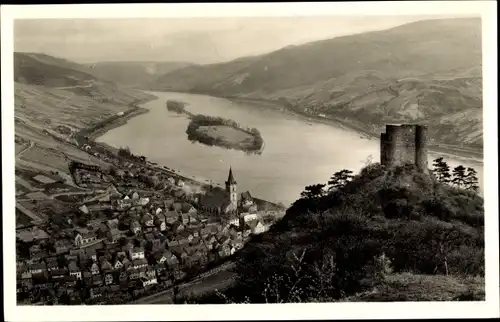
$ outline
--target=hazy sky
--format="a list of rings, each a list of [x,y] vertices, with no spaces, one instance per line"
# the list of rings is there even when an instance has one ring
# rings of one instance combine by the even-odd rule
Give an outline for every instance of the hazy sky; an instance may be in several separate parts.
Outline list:
[[[226,61],[243,56],[259,54],[271,51],[290,45],[367,31],[384,29],[414,21],[435,18],[431,16],[357,16],[353,17],[341,16],[305,17],[241,18],[232,17],[222,18],[115,19],[54,19],[16,20],[14,26],[15,51],[28,52],[40,52],[78,62],[113,61],[185,61],[197,63],[209,63]]]

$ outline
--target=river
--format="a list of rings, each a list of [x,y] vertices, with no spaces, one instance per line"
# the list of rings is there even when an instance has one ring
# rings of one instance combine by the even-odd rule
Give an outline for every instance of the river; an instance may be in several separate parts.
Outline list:
[[[326,183],[334,172],[347,168],[357,173],[371,157],[373,162],[379,162],[380,143],[378,139],[362,137],[359,133],[339,127],[315,122],[254,103],[244,103],[203,95],[181,93],[151,92],[159,98],[141,106],[151,111],[131,119],[125,125],[112,129],[101,136],[96,140],[117,147],[129,147],[133,153],[144,155],[151,161],[178,170],[183,174],[202,181],[209,180],[222,185],[227,178],[229,168],[231,165],[240,192],[249,190],[253,196],[288,205],[298,198],[306,185],[318,183]],[[185,131],[189,122],[187,117],[167,110],[165,104],[168,99],[180,100],[188,104],[186,108],[189,112],[232,119],[244,126],[258,128],[265,142],[265,147],[261,155],[249,155],[240,151],[208,146],[188,141]],[[441,154],[451,167],[461,164],[476,169],[482,187],[483,163],[473,159]],[[439,155],[432,152],[429,156],[429,165]]]

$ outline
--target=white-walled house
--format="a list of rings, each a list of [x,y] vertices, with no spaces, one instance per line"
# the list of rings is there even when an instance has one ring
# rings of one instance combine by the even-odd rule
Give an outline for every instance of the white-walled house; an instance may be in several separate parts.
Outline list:
[[[140,259],[141,259],[145,258],[144,249],[141,247],[136,247],[129,250],[129,255],[131,260]]]

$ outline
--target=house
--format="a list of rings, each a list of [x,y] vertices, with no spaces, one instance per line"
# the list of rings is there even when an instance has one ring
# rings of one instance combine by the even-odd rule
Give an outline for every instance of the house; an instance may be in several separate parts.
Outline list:
[[[147,261],[145,258],[139,258],[141,259],[136,259],[132,261],[132,266],[134,269],[138,269],[143,267],[147,267],[148,266],[148,262]]]
[[[92,285],[97,286],[101,286],[103,283],[103,279],[101,275],[93,275],[92,278]]]
[[[92,275],[89,271],[85,271],[84,270],[82,279],[85,284],[86,285],[90,285],[92,281]]]
[[[96,249],[92,247],[90,247],[85,249],[85,253],[86,257],[92,259],[92,261],[97,261],[97,256]]]
[[[165,217],[162,213],[160,213],[155,215],[155,225],[161,230],[159,231],[164,231],[167,229],[166,225],[167,223]]]
[[[43,274],[47,271],[46,264],[43,262],[39,262],[41,263],[34,263],[30,265],[29,266],[29,272],[33,275],[39,275]]]
[[[113,266],[114,269],[121,269],[123,267],[123,263],[118,259],[116,259]]]
[[[123,258],[122,260],[123,268],[128,270],[131,266],[132,268],[132,264],[128,258]]]
[[[175,254],[171,254],[170,257],[166,259],[166,266],[170,268],[172,270],[176,270],[179,266],[180,263],[176,255]]]
[[[183,231],[185,228],[183,224],[177,221],[178,222],[174,222],[172,226],[172,231],[176,232],[177,233]]]
[[[131,231],[135,234],[136,234],[136,235],[140,233],[142,228],[141,227],[141,226],[138,221],[135,220],[134,222],[133,220],[130,226]]]
[[[249,207],[253,205],[254,203],[253,197],[251,195],[249,191],[247,191],[240,194],[240,205],[245,208],[245,207]]]
[[[186,202],[183,202],[181,207],[181,212],[184,214],[188,214],[192,215],[197,213],[196,208],[190,204]]]
[[[169,258],[172,258],[173,254],[168,250],[167,250],[162,253],[158,253],[156,256],[156,259],[157,263],[161,264],[166,262]]]
[[[180,220],[183,225],[187,225],[189,222],[189,215],[187,214],[182,214],[179,219],[180,219]]]
[[[101,261],[101,269],[104,273],[105,272],[113,270],[113,267],[110,262],[106,259],[105,259]]]
[[[265,232],[267,229],[267,227],[262,224],[259,220],[255,220],[247,222],[248,227],[251,229],[252,234],[259,234]]]
[[[158,277],[156,275],[156,270],[152,269],[147,269],[145,273],[146,277],[146,278],[150,279]]]
[[[49,272],[59,269],[59,267],[58,263],[57,258],[52,257],[50,258],[46,258],[45,260],[46,268],[48,271]]]
[[[165,217],[167,223],[170,224],[171,224],[177,221],[179,217],[179,213],[178,213],[174,211],[168,211],[163,213]]]
[[[231,255],[231,247],[227,244],[223,245],[221,245],[218,250],[219,257],[222,258],[226,257]]]
[[[103,296],[102,291],[100,287],[95,287],[90,289],[90,298],[94,299]]]
[[[157,284],[157,280],[155,276],[155,278],[152,278],[142,277],[141,280],[143,287],[146,287],[152,285]]]
[[[154,218],[151,214],[147,213],[142,217],[142,221],[145,226],[148,227],[154,227]]]
[[[122,236],[121,231],[120,231],[117,229],[112,229],[108,231],[107,236],[108,241],[112,243],[117,243],[120,239]]]
[[[150,202],[150,199],[148,198],[140,198],[137,203],[137,205],[141,206],[145,206],[149,204],[148,203]]]
[[[119,224],[119,220],[117,219],[111,219],[113,220],[108,220],[106,223],[109,229],[109,230],[118,229]]]
[[[113,275],[111,273],[107,273],[106,275],[105,273],[105,279],[104,277],[105,283],[105,285],[109,285],[112,284],[114,279],[113,280]]]
[[[72,246],[68,240],[60,239],[55,241],[54,245],[56,252],[57,255],[66,253],[70,250],[71,246]]]
[[[240,218],[234,217],[230,219],[228,223],[228,225],[233,225],[237,227],[239,227],[240,223]]]
[[[172,206],[173,210],[178,213],[181,213],[182,209],[182,204],[178,202],[175,202]]]
[[[91,267],[90,270],[91,274],[94,275],[98,275],[100,273],[99,266],[94,262]]]
[[[242,213],[241,212],[240,217],[242,217],[245,223],[256,220],[258,219],[258,215],[254,213]]]
[[[177,240],[170,240],[167,244],[169,248],[170,248],[174,247],[179,246],[179,241]]]
[[[219,244],[224,245],[228,244],[230,240],[231,239],[227,236],[223,235],[221,236],[220,236],[218,240]]]
[[[167,272],[167,268],[165,264],[163,263],[161,263],[154,266],[154,267],[156,271],[158,277],[159,276],[163,274],[161,273]]]
[[[144,249],[141,247],[135,247],[131,249],[130,248],[129,255],[131,260],[139,259],[143,259],[145,258]]]
[[[79,247],[85,246],[97,240],[97,237],[95,233],[93,232],[90,232],[86,233],[77,233],[77,235],[75,237],[75,244],[78,248]]]
[[[82,273],[80,269],[77,265],[75,261],[73,261],[69,263],[68,268],[70,276],[74,276],[76,279],[81,280],[82,276]]]
[[[128,273],[125,271],[121,271],[119,275],[118,279],[120,283],[125,282],[128,280]]]
[[[193,239],[194,237],[192,233],[188,231],[183,231],[179,233],[178,236],[180,236],[181,239],[186,239],[188,242],[189,244]]]
[[[136,269],[131,269],[129,272],[129,274],[128,279],[131,280],[135,280],[140,278],[140,271]]]

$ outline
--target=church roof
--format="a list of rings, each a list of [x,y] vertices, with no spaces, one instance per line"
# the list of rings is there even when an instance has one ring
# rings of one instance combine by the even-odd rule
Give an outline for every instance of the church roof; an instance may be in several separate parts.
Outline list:
[[[201,206],[211,208],[223,208],[230,204],[230,202],[226,194],[222,192],[217,191],[208,192],[208,193],[200,198],[199,202]]]
[[[225,183],[230,184],[236,184],[236,182],[233,176],[232,170],[231,166],[230,168],[227,182]]]

